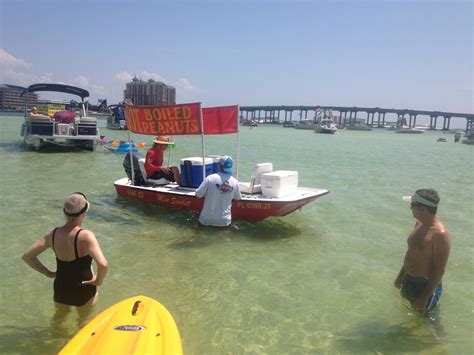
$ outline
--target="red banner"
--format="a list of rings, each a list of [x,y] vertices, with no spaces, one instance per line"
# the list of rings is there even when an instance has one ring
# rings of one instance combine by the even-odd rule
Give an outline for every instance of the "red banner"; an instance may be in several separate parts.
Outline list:
[[[200,116],[201,110],[201,103],[184,104],[165,106],[136,106],[125,103],[125,117],[128,129],[135,133],[149,135],[196,135],[201,134]],[[208,108],[202,108],[204,130],[204,134],[225,134],[238,132],[238,106],[228,106]]]
[[[203,116],[204,134],[219,134],[238,133],[238,105],[229,106],[206,108],[202,109]]]
[[[201,104],[197,103],[161,106],[135,106],[125,103],[125,117],[128,129],[135,133],[149,135],[194,135],[201,134],[200,122]]]

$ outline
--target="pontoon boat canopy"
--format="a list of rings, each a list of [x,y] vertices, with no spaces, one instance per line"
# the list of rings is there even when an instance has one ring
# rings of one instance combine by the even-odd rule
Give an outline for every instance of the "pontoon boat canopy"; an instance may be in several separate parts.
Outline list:
[[[89,93],[87,90],[69,85],[57,84],[43,83],[38,84],[34,84],[28,87],[23,94],[30,92],[45,91],[61,92],[76,95],[80,97],[84,102],[84,98],[89,97]]]

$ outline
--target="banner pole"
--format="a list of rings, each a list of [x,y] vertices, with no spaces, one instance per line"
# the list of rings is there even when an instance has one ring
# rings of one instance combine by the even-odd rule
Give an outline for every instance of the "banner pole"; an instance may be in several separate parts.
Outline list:
[[[240,128],[239,121],[240,107],[241,106],[237,105],[237,118],[236,116],[237,124],[237,153],[236,162],[237,160],[236,178],[238,181],[239,177],[239,171],[240,153]]]
[[[202,155],[202,159],[203,167],[202,165],[203,176],[203,180],[204,180],[206,176],[205,173],[206,169],[205,164],[205,156],[204,137],[204,131],[203,118],[202,107],[200,104],[200,117],[201,133],[201,137]]]
[[[128,130],[128,145],[130,157],[131,175],[132,185],[134,185],[134,180],[135,176],[134,174],[133,157],[131,143],[130,134],[130,130]]]
[[[168,152],[168,157],[167,166],[170,167],[170,163],[171,149],[169,149]],[[173,136],[170,137],[171,141],[173,141]]]

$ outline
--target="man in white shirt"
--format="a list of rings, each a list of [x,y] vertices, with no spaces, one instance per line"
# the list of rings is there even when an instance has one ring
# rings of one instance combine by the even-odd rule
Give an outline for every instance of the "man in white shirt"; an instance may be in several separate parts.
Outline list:
[[[223,156],[219,162],[219,172],[207,176],[196,191],[195,195],[199,198],[204,198],[204,205],[199,218],[199,222],[203,225],[210,226],[225,227],[231,225],[231,207],[233,199],[237,200],[241,200],[241,195],[238,181],[232,176],[233,160],[231,156]]]

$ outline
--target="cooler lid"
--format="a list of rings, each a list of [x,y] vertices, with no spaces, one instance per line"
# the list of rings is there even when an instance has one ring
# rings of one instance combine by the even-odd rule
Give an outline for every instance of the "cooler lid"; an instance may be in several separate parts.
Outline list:
[[[203,161],[202,157],[187,157],[189,158],[184,158],[180,160],[181,164],[184,164],[185,161],[190,161],[192,165],[203,165]],[[212,158],[205,158],[205,165],[214,163]]]

